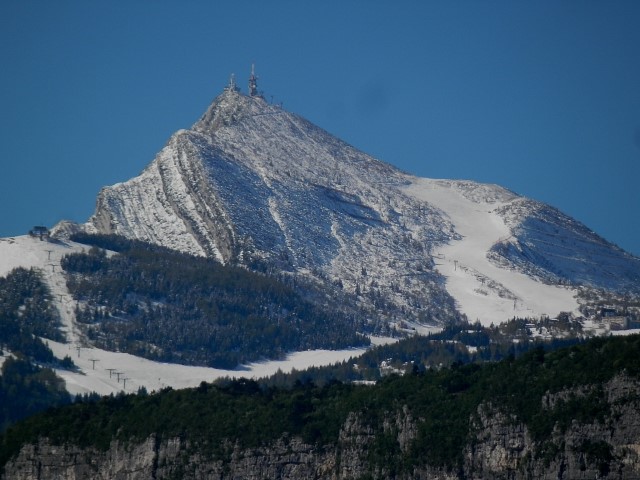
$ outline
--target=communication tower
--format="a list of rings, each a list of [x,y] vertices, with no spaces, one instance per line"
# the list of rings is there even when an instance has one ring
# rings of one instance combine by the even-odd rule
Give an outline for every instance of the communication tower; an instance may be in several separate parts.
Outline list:
[[[235,81],[235,75],[232,73],[230,77],[229,83],[227,87],[226,86],[226,90],[236,92],[238,92],[240,89],[237,85]]]
[[[252,63],[251,74],[249,78],[249,95],[252,96],[260,96],[260,94],[257,87],[257,82],[258,78],[255,74],[255,67]]]

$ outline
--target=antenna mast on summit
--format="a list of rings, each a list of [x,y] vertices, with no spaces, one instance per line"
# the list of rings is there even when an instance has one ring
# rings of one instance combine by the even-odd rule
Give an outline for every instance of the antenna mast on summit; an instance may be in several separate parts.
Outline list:
[[[252,63],[251,74],[249,78],[249,95],[252,96],[259,96],[259,94],[257,86],[257,82],[258,78],[255,74],[255,65],[253,64]]]
[[[232,72],[228,86],[227,85],[226,90],[235,92],[239,91],[239,87],[236,85],[235,80],[235,76]]]

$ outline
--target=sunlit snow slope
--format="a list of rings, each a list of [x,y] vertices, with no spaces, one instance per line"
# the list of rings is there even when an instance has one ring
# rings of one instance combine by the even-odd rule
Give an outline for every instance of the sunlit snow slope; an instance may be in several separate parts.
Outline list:
[[[545,284],[513,269],[501,268],[489,259],[488,253],[495,244],[510,237],[511,231],[497,211],[519,197],[499,187],[483,186],[469,182],[459,182],[418,179],[405,189],[406,192],[440,209],[451,221],[460,238],[438,247],[434,252],[437,268],[446,278],[446,288],[456,300],[461,311],[472,321],[477,320],[486,325],[503,321],[515,317],[539,317],[543,315],[554,315],[561,311],[576,311],[578,306],[574,298],[574,289]]]
[[[402,193],[399,189],[410,178],[400,171],[361,152],[298,116],[270,104],[260,97],[248,97],[228,89],[216,99],[203,116],[191,129],[178,131],[151,163],[138,177],[102,190],[98,198],[96,212],[90,220],[89,230],[118,234],[163,245],[198,255],[208,255],[226,263],[267,265],[270,270],[299,275],[327,285],[340,285],[347,293],[357,293],[360,305],[375,303],[370,316],[383,317],[390,322],[403,320],[434,324],[446,321],[455,315],[452,298],[441,287],[441,277],[434,271],[429,249],[436,243],[448,240],[453,233],[448,221],[428,205]]]

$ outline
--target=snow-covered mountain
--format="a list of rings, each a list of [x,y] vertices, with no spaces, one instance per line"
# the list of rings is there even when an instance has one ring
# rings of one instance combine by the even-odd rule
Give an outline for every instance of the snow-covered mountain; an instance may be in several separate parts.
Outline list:
[[[549,206],[517,195],[499,186],[466,181],[434,180],[414,177],[361,152],[304,119],[267,102],[261,96],[245,96],[232,86],[221,93],[191,129],[177,131],[140,176],[103,189],[98,196],[96,211],[84,228],[93,232],[114,233],[235,264],[298,276],[354,294],[361,305],[370,307],[390,322],[403,320],[416,326],[444,322],[458,311],[486,323],[503,321],[514,316],[534,316],[576,310],[575,287],[585,285],[622,291],[640,291],[640,260],[599,237],[585,226]]]

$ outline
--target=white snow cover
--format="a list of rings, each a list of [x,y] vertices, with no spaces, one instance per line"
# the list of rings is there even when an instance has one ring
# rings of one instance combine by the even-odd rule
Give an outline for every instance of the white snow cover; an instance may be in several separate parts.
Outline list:
[[[127,188],[127,184],[121,183],[112,186],[100,193],[99,201],[108,204],[110,210],[117,213],[110,218],[109,224],[101,224],[102,231],[116,232],[125,236],[153,243],[158,243],[169,238],[177,249],[195,255],[204,255],[204,251],[192,235],[188,233],[181,216],[176,212],[177,204],[184,202],[186,208],[194,211],[195,207],[185,188],[184,182],[176,165],[179,152],[174,146],[177,137],[172,137],[167,147],[163,149],[156,162],[152,163],[137,177],[129,183],[135,184],[135,188]],[[117,220],[126,217],[130,221],[125,224]],[[129,225],[136,225],[137,229],[132,229]]]
[[[438,271],[446,277],[446,288],[455,299],[460,310],[471,321],[479,321],[484,325],[502,322],[514,317],[539,317],[543,315],[556,316],[560,311],[577,312],[578,306],[574,289],[541,283],[528,276],[511,269],[501,268],[490,261],[487,254],[493,245],[510,237],[511,231],[496,210],[520,197],[496,186],[480,186],[471,182],[457,182],[441,180],[417,179],[404,189],[406,193],[435,206],[449,218],[460,238],[438,247],[434,252]]]
[[[65,380],[67,389],[71,394],[95,392],[104,395],[121,391],[133,393],[143,386],[149,391],[156,391],[166,387],[179,388],[197,387],[202,381],[211,382],[216,379],[225,377],[236,378],[262,378],[275,374],[278,370],[287,373],[294,369],[303,370],[312,366],[329,365],[362,355],[367,350],[363,348],[336,351],[318,350],[291,353],[285,360],[253,363],[237,370],[227,370],[156,362],[121,352],[111,352],[95,348],[81,348],[79,353],[75,345],[46,341],[58,359],[68,354],[81,370],[80,374],[59,369],[56,373]]]

